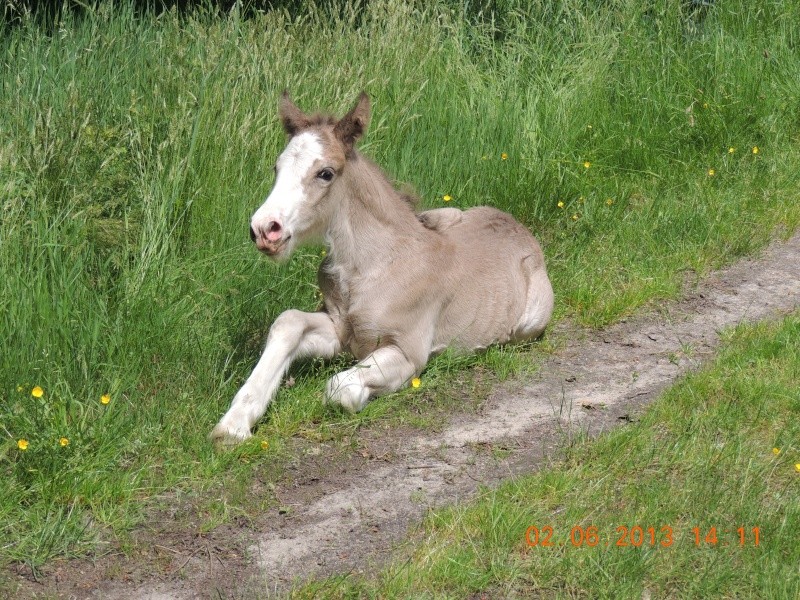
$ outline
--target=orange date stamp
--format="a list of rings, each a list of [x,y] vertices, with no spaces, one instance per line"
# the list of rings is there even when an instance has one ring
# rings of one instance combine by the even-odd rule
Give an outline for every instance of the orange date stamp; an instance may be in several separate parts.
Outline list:
[[[677,530],[669,525],[654,526],[620,525],[613,531],[604,531],[593,525],[572,527],[567,535],[559,535],[552,526],[547,525],[540,527],[532,525],[525,531],[525,541],[528,547],[547,547],[572,546],[577,548],[602,546],[609,547],[672,547],[678,541],[685,543],[692,543],[697,547],[722,547],[727,546],[750,547],[759,547],[761,543],[761,531],[759,527],[741,527],[730,529],[714,527],[696,527]]]

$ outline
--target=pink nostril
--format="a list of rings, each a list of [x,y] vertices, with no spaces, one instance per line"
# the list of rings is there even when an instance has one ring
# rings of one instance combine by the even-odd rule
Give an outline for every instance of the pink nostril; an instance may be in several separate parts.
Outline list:
[[[267,234],[266,236],[268,241],[275,241],[279,240],[282,236],[282,228],[280,224],[276,221],[270,221],[267,227]]]

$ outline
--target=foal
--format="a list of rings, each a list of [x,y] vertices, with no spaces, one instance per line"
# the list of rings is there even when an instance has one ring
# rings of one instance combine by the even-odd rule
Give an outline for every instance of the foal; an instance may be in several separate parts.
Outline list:
[[[372,397],[399,389],[424,368],[430,356],[450,346],[473,352],[491,345],[540,337],[552,314],[553,294],[541,250],[531,233],[508,214],[486,206],[463,211],[448,207],[416,214],[404,197],[394,189],[382,170],[355,150],[354,143],[367,129],[370,112],[369,99],[363,92],[354,108],[340,120],[324,116],[307,116],[283,93],[278,112],[290,141],[277,161],[275,186],[263,205],[252,216],[250,234],[258,249],[276,260],[287,259],[297,245],[310,240],[324,241],[329,250],[317,274],[325,306],[313,314],[290,309],[280,315],[271,327],[262,357],[211,434],[213,441],[227,444],[246,439],[274,396],[282,378],[292,362],[301,357],[331,357],[346,349],[359,361],[355,366],[332,377],[327,383],[323,399],[353,412],[361,410]]]

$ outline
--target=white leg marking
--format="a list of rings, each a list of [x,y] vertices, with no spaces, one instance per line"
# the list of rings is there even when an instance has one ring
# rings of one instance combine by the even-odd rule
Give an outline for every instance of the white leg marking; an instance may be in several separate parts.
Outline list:
[[[380,394],[397,390],[413,376],[417,369],[397,346],[387,346],[376,350],[353,367],[330,378],[326,386],[325,397],[326,402],[339,404],[350,412],[357,412],[363,409],[369,399]]]
[[[283,375],[295,359],[308,356],[331,357],[340,351],[340,344],[332,321],[326,313],[306,313],[296,310],[287,310],[277,318],[270,329],[266,347],[253,372],[235,396],[230,408],[210,434],[212,440],[226,444],[234,443],[251,437],[250,430],[263,415],[276,392]]]

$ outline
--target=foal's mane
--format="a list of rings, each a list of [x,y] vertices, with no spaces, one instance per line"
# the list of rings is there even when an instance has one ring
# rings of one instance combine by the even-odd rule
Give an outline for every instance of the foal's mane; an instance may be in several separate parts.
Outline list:
[[[396,198],[400,200],[414,212],[416,213],[420,203],[420,199],[414,188],[411,184],[404,182],[399,182],[388,176],[380,165],[358,152],[356,160],[360,161],[362,167],[371,172],[372,176],[380,179],[386,184],[386,188],[391,191]]]
[[[421,200],[411,185],[402,182],[397,188],[395,188],[398,194],[403,201],[410,206],[415,213],[419,207]]]

